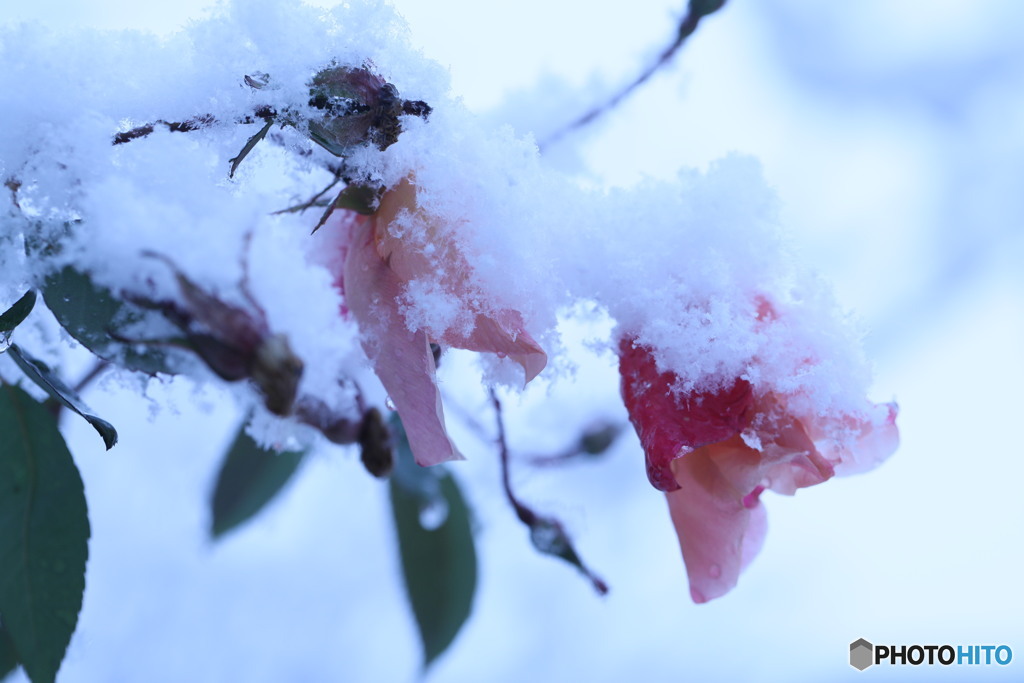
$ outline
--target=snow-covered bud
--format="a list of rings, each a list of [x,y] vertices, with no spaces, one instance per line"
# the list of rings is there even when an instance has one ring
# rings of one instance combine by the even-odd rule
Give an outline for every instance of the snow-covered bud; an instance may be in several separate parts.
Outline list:
[[[394,86],[364,67],[356,68],[334,66],[318,72],[311,82],[309,105],[312,109],[323,112],[321,116],[309,119],[310,138],[335,155],[341,157],[347,156],[353,149],[368,142],[382,150],[396,142],[401,131],[399,116],[409,114],[426,118],[432,109],[424,102],[403,100]]]

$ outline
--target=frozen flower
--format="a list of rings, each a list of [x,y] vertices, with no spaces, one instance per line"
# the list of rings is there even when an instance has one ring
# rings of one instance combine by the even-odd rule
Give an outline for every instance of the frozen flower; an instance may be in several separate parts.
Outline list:
[[[794,397],[760,390],[741,377],[712,390],[681,393],[679,377],[671,371],[659,371],[652,350],[627,336],[620,341],[620,369],[624,401],[645,453],[649,478],[655,487],[665,492],[687,570],[693,601],[700,603],[722,596],[736,585],[739,574],[760,550],[766,531],[766,515],[759,496],[767,489],[792,496],[795,490],[824,482],[837,473],[846,474],[867,469],[887,458],[897,447],[896,404],[865,405],[860,414],[831,416],[793,410]]]
[[[490,352],[517,362],[523,369],[527,383],[546,366],[546,353],[525,330],[521,313],[493,303],[494,297],[482,290],[458,240],[459,225],[444,221],[419,207],[414,179],[409,178],[385,193],[376,212],[370,216],[346,215],[351,230],[342,283],[346,304],[360,326],[363,346],[404,425],[413,454],[420,465],[431,465],[462,457],[447,435],[440,394],[436,382],[431,343],[480,352]]]

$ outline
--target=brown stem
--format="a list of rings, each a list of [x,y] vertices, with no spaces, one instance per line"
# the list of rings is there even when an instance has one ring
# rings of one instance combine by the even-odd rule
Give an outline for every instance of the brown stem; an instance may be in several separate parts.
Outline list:
[[[108,360],[100,359],[95,362],[93,366],[79,381],[73,388],[74,393],[79,395],[111,364]]]
[[[117,145],[126,143],[149,135],[154,132],[157,125],[163,125],[171,132],[188,132],[212,126],[218,122],[216,118],[209,114],[204,114],[186,120],[182,122],[170,122],[161,120],[118,133],[114,136],[112,144]],[[246,116],[234,122],[241,124],[249,124],[256,123],[258,119],[265,123],[268,119],[276,117],[277,113],[271,106],[262,105],[255,108],[251,116]]]
[[[607,594],[609,589],[606,583],[586,566],[579,557],[560,522],[556,518],[541,516],[517,499],[512,489],[510,477],[510,456],[506,438],[500,402],[494,390],[490,388],[490,397],[495,410],[498,436],[497,440],[501,462],[503,487],[507,498],[521,521],[530,528],[532,544],[541,552],[561,558],[574,566],[589,580],[596,591],[601,595]]]
[[[648,80],[659,70],[669,63],[685,42],[696,30],[702,18],[721,7],[724,3],[691,1],[687,13],[679,25],[675,39],[672,44],[665,48],[655,61],[650,65],[635,79],[605,102],[595,107],[550,136],[539,145],[542,151],[572,131],[588,125],[617,106]],[[713,10],[706,5],[714,5]]]

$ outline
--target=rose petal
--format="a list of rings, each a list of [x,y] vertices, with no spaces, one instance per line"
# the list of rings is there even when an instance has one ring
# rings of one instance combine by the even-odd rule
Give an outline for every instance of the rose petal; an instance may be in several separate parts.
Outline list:
[[[468,333],[455,328],[446,330],[426,329],[432,339],[452,347],[479,352],[487,352],[510,358],[523,367],[527,384],[546,367],[547,356],[541,347],[525,330],[521,313],[511,310],[485,311],[471,293],[472,269],[450,233],[437,219],[419,208],[414,181],[411,177],[403,180],[385,194],[375,215],[375,243],[377,251],[403,285],[416,280],[432,281],[442,272],[441,283],[452,298],[459,299],[473,317],[473,328]],[[412,241],[407,232],[413,224],[423,231]],[[429,256],[426,248],[429,243]]]
[[[787,413],[781,400],[773,394],[768,394],[755,402],[752,428],[759,444],[760,458],[756,475],[760,477],[760,485],[779,493],[793,495],[797,489],[812,486],[830,479],[835,473],[831,462],[818,451],[815,443],[809,435],[804,422]]]
[[[435,381],[435,367],[427,336],[422,330],[410,331],[397,305],[402,285],[397,276],[380,257],[375,247],[373,220],[359,219],[353,222],[351,240],[345,265],[344,284],[347,304],[360,326],[363,347],[374,366],[375,371],[401,418],[416,462],[425,466],[462,458],[446,432],[440,393]]]
[[[842,475],[861,473],[872,469],[880,464],[895,452],[899,444],[899,436],[896,420],[898,408],[896,403],[871,404],[861,418],[845,420],[845,426],[855,434],[852,448],[844,449],[829,441],[822,448],[823,454],[836,464],[836,472]]]
[[[671,467],[679,489],[668,494],[671,513],[681,546],[695,603],[722,596],[735,585],[740,572],[753,559],[763,543],[767,515],[758,497],[767,488],[789,494],[800,488],[823,482],[833,475],[832,467],[817,451],[798,420],[773,414],[774,398],[756,402],[757,420],[762,430],[769,426],[775,431],[758,431],[761,449],[751,447],[739,433],[719,442],[701,447],[673,461]]]
[[[758,500],[744,501],[744,496],[722,472],[709,452],[711,448],[704,448],[675,460],[671,466],[680,488],[666,494],[673,523],[677,533],[688,576],[692,600],[699,604],[724,595],[736,585],[740,572],[755,557],[763,542],[766,527],[764,507]],[[743,446],[734,454],[740,457],[756,457],[757,453]]]
[[[727,389],[715,392],[696,392],[686,396],[677,396],[672,390],[678,379],[674,373],[658,371],[654,357],[649,347],[634,345],[631,339],[623,338],[620,344],[620,372],[622,379],[621,389],[625,404],[645,452],[649,479],[654,487],[667,492],[679,488],[670,468],[673,461],[702,446],[722,441],[742,431],[749,421],[754,396],[748,381],[738,379]]]
[[[454,332],[448,332],[441,336],[442,341],[450,346],[473,351],[494,353],[501,357],[508,357],[524,368],[526,385],[542,371],[546,364],[547,356],[543,349],[524,329],[521,315],[516,311],[503,310],[493,317],[482,314],[476,316],[474,329],[467,335]]]

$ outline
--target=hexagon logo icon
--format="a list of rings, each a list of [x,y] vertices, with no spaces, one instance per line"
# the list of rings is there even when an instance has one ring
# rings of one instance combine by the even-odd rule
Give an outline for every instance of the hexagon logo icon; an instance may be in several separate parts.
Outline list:
[[[873,645],[865,639],[861,638],[850,644],[850,665],[859,670],[862,671],[869,667],[873,664]]]

